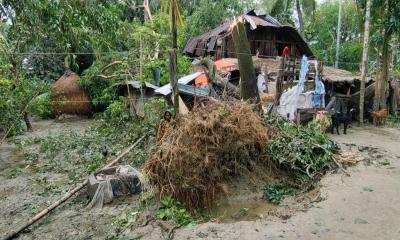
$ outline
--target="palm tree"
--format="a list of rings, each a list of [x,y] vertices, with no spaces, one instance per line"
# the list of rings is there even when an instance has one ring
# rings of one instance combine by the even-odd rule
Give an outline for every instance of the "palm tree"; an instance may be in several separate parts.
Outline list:
[[[307,15],[313,15],[316,8],[316,0],[263,0],[262,5],[269,15],[277,17],[279,21],[285,24],[291,24],[293,23],[291,19],[294,9],[295,9],[298,20],[299,26],[299,31],[301,35],[305,38],[305,28],[304,24],[303,13]]]
[[[338,17],[337,34],[336,48],[335,63],[335,67],[338,68],[339,58],[340,43],[341,35],[341,31],[342,13],[342,0],[339,0],[339,12]]]
[[[367,0],[365,19],[364,34],[363,50],[362,63],[361,76],[360,97],[359,110],[360,108],[359,116],[359,120],[361,125],[363,124],[364,120],[363,118],[364,114],[364,110],[365,88],[365,80],[367,72],[368,62],[369,37],[370,26],[371,4],[371,0]]]
[[[177,66],[177,56],[176,52],[177,48],[177,33],[178,27],[181,28],[183,27],[183,21],[180,13],[178,4],[177,0],[164,0],[163,5],[164,10],[169,12],[171,20],[170,27],[171,25],[172,39],[172,48],[170,52],[170,81],[172,86],[173,92],[173,101],[176,115],[179,111],[179,95],[178,91]]]

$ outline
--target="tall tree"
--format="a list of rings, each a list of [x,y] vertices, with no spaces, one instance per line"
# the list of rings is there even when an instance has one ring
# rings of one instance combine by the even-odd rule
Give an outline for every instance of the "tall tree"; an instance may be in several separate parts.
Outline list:
[[[363,115],[364,117],[364,111],[365,89],[365,84],[367,72],[368,62],[369,39],[370,25],[371,4],[371,0],[367,0],[365,19],[364,33],[363,48],[362,64],[361,75],[360,99],[359,108],[360,109],[359,116],[359,120],[361,125],[363,124],[364,120]]]
[[[383,39],[380,50],[380,54],[381,64],[379,64],[379,70],[377,74],[376,81],[377,86],[375,91],[374,106],[374,110],[376,111],[380,109],[388,109],[387,100],[389,92],[388,75],[388,71],[390,63],[390,50],[391,52],[390,45],[391,39],[394,34],[398,34],[400,31],[400,5],[399,1],[395,0],[384,0],[381,3],[381,10],[380,15],[382,20],[380,23],[380,31],[383,35]]]
[[[305,38],[304,23],[303,19],[303,15],[302,10],[300,4],[300,0],[295,0],[296,4],[296,8],[299,24],[299,31],[303,38]]]
[[[316,1],[314,0],[263,0],[260,5],[265,9],[267,13],[275,17],[280,21],[285,24],[293,24],[292,16],[294,12],[297,17],[298,23],[298,29],[301,35],[305,38],[305,27],[304,14],[313,16],[316,9]]]
[[[338,20],[337,31],[336,48],[335,63],[335,67],[338,68],[339,64],[338,65],[339,61],[340,48],[341,34],[342,16],[342,0],[339,0],[339,9]]]
[[[178,72],[177,65],[177,53],[176,53],[178,45],[177,42],[177,31],[178,27],[183,27],[183,21],[179,9],[177,0],[165,0],[165,8],[169,11],[171,19],[172,46],[172,48],[170,51],[170,57],[169,61],[170,67],[170,81],[172,86],[173,92],[173,100],[175,112],[176,114],[179,113],[179,96],[178,87],[177,70]]]

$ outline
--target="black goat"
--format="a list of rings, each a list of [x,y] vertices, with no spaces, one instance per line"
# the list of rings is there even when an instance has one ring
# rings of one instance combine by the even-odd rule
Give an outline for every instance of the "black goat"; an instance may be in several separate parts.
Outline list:
[[[331,116],[332,120],[331,133],[334,134],[334,130],[336,127],[336,131],[338,135],[340,135],[339,131],[339,127],[343,122],[344,126],[343,134],[347,134],[347,128],[349,124],[350,124],[352,120],[352,116],[355,111],[355,110],[353,107],[348,113],[336,112]]]

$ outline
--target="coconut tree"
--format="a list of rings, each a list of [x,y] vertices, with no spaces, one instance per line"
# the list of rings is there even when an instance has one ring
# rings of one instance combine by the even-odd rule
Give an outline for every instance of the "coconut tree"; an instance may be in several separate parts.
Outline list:
[[[293,14],[294,8],[298,21],[299,27],[299,31],[302,36],[305,37],[305,28],[304,24],[303,13],[307,15],[313,15],[316,8],[316,0],[262,0],[261,6],[265,9],[267,13],[278,18],[282,23],[287,24],[291,24],[293,23],[291,19]]]
[[[397,0],[379,0],[380,8],[380,15],[382,20],[379,24],[380,30],[383,36],[382,44],[381,44],[379,49],[381,57],[380,56],[381,62],[379,65],[379,69],[377,73],[376,80],[376,86],[374,102],[374,110],[376,111],[380,109],[388,109],[387,100],[389,87],[388,80],[388,72],[390,63],[391,53],[390,43],[392,38],[395,34],[399,34],[400,30],[400,2]]]
[[[365,81],[367,72],[368,62],[369,37],[370,27],[371,2],[371,0],[367,0],[365,18],[364,35],[362,63],[361,76],[360,98],[359,109],[360,109],[359,116],[359,120],[361,125],[363,124],[364,120],[363,118],[364,114],[364,110],[365,88]]]
[[[339,12],[338,17],[337,34],[336,46],[335,63],[335,67],[338,68],[340,48],[341,33],[342,15],[342,0],[339,0]]]
[[[182,17],[180,13],[178,4],[178,0],[164,0],[163,7],[164,11],[168,11],[170,16],[171,21],[170,24],[172,36],[172,48],[170,52],[170,81],[172,86],[173,92],[173,100],[175,112],[178,113],[179,111],[179,95],[178,90],[177,67],[177,56],[176,52],[177,48],[177,33],[178,27],[181,28],[183,27],[183,22]]]

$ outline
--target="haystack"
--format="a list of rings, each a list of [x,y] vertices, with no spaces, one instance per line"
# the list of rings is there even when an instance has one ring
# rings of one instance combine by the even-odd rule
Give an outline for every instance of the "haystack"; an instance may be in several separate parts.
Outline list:
[[[79,85],[79,76],[75,73],[68,70],[64,74],[60,79],[56,81],[53,85],[52,110],[53,114],[58,115],[65,113],[65,114],[82,115],[91,115],[92,111],[91,99],[87,92]]]
[[[182,116],[173,133],[167,136],[161,144],[153,152],[150,160],[146,162],[144,170],[151,183],[155,184],[160,190],[160,197],[169,196],[185,204],[187,208],[192,209],[210,206],[225,184],[230,180],[243,174],[250,174],[255,169],[269,165],[269,159],[263,154],[273,133],[264,124],[260,116],[252,110],[254,106],[239,101],[231,103],[214,103],[204,108],[195,109],[186,116]]]

